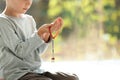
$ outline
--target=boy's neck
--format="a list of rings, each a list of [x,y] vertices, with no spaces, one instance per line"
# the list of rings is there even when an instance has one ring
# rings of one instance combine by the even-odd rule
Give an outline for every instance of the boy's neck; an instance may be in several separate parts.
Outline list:
[[[5,9],[3,12],[5,15],[14,17],[21,18],[23,14],[17,13],[16,13],[13,11],[6,8]]]

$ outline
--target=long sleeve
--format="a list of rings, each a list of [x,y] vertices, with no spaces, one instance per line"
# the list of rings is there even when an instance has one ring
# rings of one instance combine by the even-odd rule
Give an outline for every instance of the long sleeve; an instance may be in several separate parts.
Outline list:
[[[33,33],[33,35],[29,38],[23,41],[24,40],[20,39],[19,35],[21,34],[17,34],[15,30],[14,32],[13,26],[15,25],[13,25],[8,21],[6,19],[2,19],[2,21],[0,18],[0,39],[1,37],[0,43],[4,43],[1,45],[4,46],[4,49],[7,49],[13,53],[18,57],[23,58],[28,55],[28,54],[32,52],[39,47],[45,42],[41,39],[40,38],[37,34],[38,33]],[[19,29],[18,31],[20,31]]]
[[[32,71],[36,71],[40,68],[41,64],[41,60],[39,54],[39,53],[43,53],[46,49],[49,43],[45,43],[39,36],[36,31],[36,25],[33,18],[32,17],[28,15],[24,15],[23,17],[18,19],[18,18],[11,17],[3,14],[1,15],[0,13],[0,69],[4,70],[3,71],[3,75],[5,79],[6,80],[17,80],[22,76],[27,73]]]

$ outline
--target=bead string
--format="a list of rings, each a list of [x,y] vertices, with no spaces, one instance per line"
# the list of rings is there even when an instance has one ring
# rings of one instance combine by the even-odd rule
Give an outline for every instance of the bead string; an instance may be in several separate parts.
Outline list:
[[[52,56],[51,61],[54,62],[55,61],[54,50],[54,40],[52,38]]]
[[[51,61],[54,62],[55,61],[55,57],[54,54],[55,56],[54,51],[54,41],[55,37],[59,34],[59,32],[58,30],[54,36],[51,31],[51,25],[49,28],[49,32],[52,39],[52,56]]]

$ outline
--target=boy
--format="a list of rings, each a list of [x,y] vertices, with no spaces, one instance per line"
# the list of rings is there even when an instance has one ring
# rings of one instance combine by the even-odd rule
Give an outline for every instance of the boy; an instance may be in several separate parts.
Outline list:
[[[32,3],[32,0],[6,0],[6,7],[4,11],[0,14],[0,65],[3,72],[4,79],[7,80],[78,80],[77,76],[73,75],[69,75],[64,73],[57,72],[59,73],[53,74],[49,72],[43,72],[42,74],[40,69],[41,61],[39,57],[39,53],[43,53],[43,52],[47,47],[51,39],[51,37],[49,31],[49,27],[51,27],[51,31],[53,32],[58,30],[61,28],[62,24],[62,20],[61,18],[57,18],[52,24],[46,24],[42,26],[41,26],[37,31],[36,26],[34,19],[29,15],[25,14],[26,12],[30,7]]]

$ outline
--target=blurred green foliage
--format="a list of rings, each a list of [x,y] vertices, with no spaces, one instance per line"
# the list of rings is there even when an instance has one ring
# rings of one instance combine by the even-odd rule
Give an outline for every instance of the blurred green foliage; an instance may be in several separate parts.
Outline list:
[[[102,24],[103,32],[109,34],[118,38],[119,40],[120,38],[120,5],[119,7],[120,1],[118,0],[50,0],[49,4],[48,15],[50,17],[54,18],[58,16],[62,16],[62,17],[64,21],[63,29],[62,33],[63,35],[61,36],[67,35],[64,37],[68,37],[68,35],[74,31],[77,26],[77,30],[79,33],[79,37],[81,34],[81,37],[86,36],[84,35],[89,34],[90,31],[88,31],[89,27],[93,24],[99,29],[100,26],[98,25]]]
[[[120,13],[119,15],[120,9],[120,5],[119,7],[120,2],[119,0],[119,4],[116,4],[118,0],[110,0],[109,2],[109,0],[105,2],[104,7],[104,14],[106,18],[104,21],[105,28],[105,32],[111,34],[112,36],[116,36],[119,40],[120,38]]]

